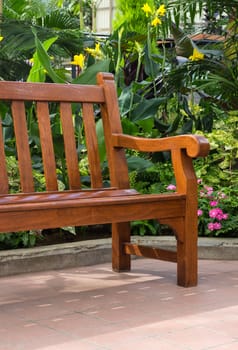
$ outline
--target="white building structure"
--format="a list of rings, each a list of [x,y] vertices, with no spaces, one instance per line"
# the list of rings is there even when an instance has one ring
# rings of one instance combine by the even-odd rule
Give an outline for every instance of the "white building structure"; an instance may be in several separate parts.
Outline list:
[[[96,32],[102,34],[110,34],[112,31],[112,23],[115,12],[115,0],[100,0],[97,2],[96,19]]]

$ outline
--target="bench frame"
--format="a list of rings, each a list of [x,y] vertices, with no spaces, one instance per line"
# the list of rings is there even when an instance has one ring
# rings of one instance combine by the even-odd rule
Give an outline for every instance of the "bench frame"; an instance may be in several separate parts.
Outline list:
[[[195,135],[184,135],[159,139],[141,138],[123,134],[120,118],[114,79],[111,73],[98,73],[96,86],[83,85],[13,82],[0,81],[0,101],[12,101],[11,108],[15,135],[21,187],[20,193],[9,194],[8,172],[5,157],[5,146],[1,125],[0,135],[0,232],[16,232],[27,230],[112,223],[112,268],[116,271],[130,271],[131,255],[177,262],[177,284],[185,287],[196,286],[197,279],[197,181],[193,167],[193,158],[207,156],[210,146],[204,137]],[[176,182],[176,192],[169,194],[140,194],[129,187],[129,180],[125,149],[132,149],[142,152],[155,152],[170,151]],[[130,221],[144,219],[158,219],[161,224],[169,225],[174,231],[177,241],[177,252],[152,247],[143,246],[130,243]],[[46,192],[35,192],[30,149],[25,110],[25,101],[35,101],[39,128],[46,186]],[[48,101],[60,103],[60,114],[69,182],[69,190],[58,190],[56,166],[48,105]],[[81,103],[92,189],[82,189],[79,171],[79,161],[74,136],[74,127],[72,119],[71,102]],[[100,104],[111,186],[103,189],[103,180],[101,172],[94,113],[94,103]]]

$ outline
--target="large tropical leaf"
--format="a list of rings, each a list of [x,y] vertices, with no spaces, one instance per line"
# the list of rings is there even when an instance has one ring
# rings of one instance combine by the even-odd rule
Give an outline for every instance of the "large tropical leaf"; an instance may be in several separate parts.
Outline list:
[[[48,28],[63,29],[79,29],[79,22],[78,18],[72,16],[70,13],[58,9],[51,12],[45,16],[44,21],[44,26]],[[37,23],[40,24],[40,18]]]
[[[37,74],[38,67],[42,73],[42,69],[43,67],[54,83],[65,83],[65,80],[60,77],[55,71],[52,67],[51,64],[50,56],[48,55],[47,50],[57,39],[58,38],[52,38],[46,41],[45,44],[45,48],[44,46],[37,37],[36,33],[34,31],[35,39],[36,50],[35,59],[37,64],[37,68],[35,70],[33,65],[33,71],[32,75],[33,79],[36,78]],[[41,72],[41,75],[39,75],[39,79],[40,79],[44,78]],[[39,80],[42,81],[44,80]]]
[[[109,59],[107,60],[99,61],[87,68],[85,71],[72,81],[72,83],[79,84],[96,84],[96,74],[99,72],[109,72],[110,61]]]
[[[183,30],[182,30],[178,27],[172,22],[171,25],[171,32],[173,36],[175,45],[175,48],[177,56],[189,57],[190,56],[194,53],[193,52],[194,45],[191,39],[185,34]]]
[[[150,99],[148,100],[144,99],[139,103],[136,106],[131,112],[130,116],[132,121],[144,120],[152,117],[157,114],[158,108],[159,106],[166,101],[166,98],[164,97],[160,97],[162,98],[156,98]]]
[[[57,39],[57,37],[52,38],[47,40],[43,43],[42,44],[40,48],[40,52],[39,53],[39,48],[40,44],[38,43],[37,42],[38,40],[36,36],[36,45],[38,48],[34,54],[33,57],[33,65],[30,71],[27,81],[30,82],[44,82],[45,80],[45,72],[44,65],[49,66],[48,62],[49,58],[48,57],[47,52],[49,48]],[[42,52],[44,49],[45,53],[43,55]],[[42,62],[44,63],[42,65],[41,61]]]

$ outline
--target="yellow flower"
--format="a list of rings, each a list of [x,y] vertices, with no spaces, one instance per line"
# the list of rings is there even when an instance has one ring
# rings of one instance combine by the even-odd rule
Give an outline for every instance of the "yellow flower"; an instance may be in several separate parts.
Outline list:
[[[74,59],[71,63],[72,65],[76,65],[80,67],[82,69],[84,68],[84,64],[85,58],[83,54],[78,54],[80,55],[74,55]]]
[[[142,9],[146,14],[146,15],[148,18],[149,14],[152,14],[152,10],[150,6],[149,7],[148,3],[145,3],[142,8]]]
[[[191,111],[194,115],[199,115],[204,109],[199,105],[190,100],[188,103],[189,107]]]
[[[157,15],[162,17],[165,16],[166,12],[166,9],[164,4],[163,4],[161,5],[160,5],[156,12]]]
[[[199,51],[195,48],[193,50],[193,56],[192,54],[189,58],[189,60],[193,61],[197,61],[205,59],[204,58],[204,54]]]
[[[85,49],[86,52],[89,53],[89,54],[97,59],[99,59],[99,60],[104,58],[103,52],[101,51],[100,47],[100,43],[96,43],[95,47],[94,49],[88,48]]]
[[[5,38],[2,36],[0,36],[0,42]]]
[[[157,25],[161,25],[162,23],[162,21],[157,17],[155,17],[151,23],[152,26],[156,27]]]

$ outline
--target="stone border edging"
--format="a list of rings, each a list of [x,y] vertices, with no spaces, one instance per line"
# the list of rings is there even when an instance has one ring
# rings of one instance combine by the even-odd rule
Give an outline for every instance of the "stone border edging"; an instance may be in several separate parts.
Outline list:
[[[92,240],[54,245],[4,251],[0,251],[0,276],[6,276],[23,273],[35,272],[91,265],[103,263],[111,261],[111,238],[104,239]],[[226,239],[216,238],[199,238],[198,245],[198,251],[199,259],[228,260],[238,260],[238,238],[230,238]],[[150,236],[144,237],[139,236],[132,237],[132,241],[136,241],[141,244],[147,245],[158,246],[162,248],[175,249],[176,242],[174,237],[156,237]]]

